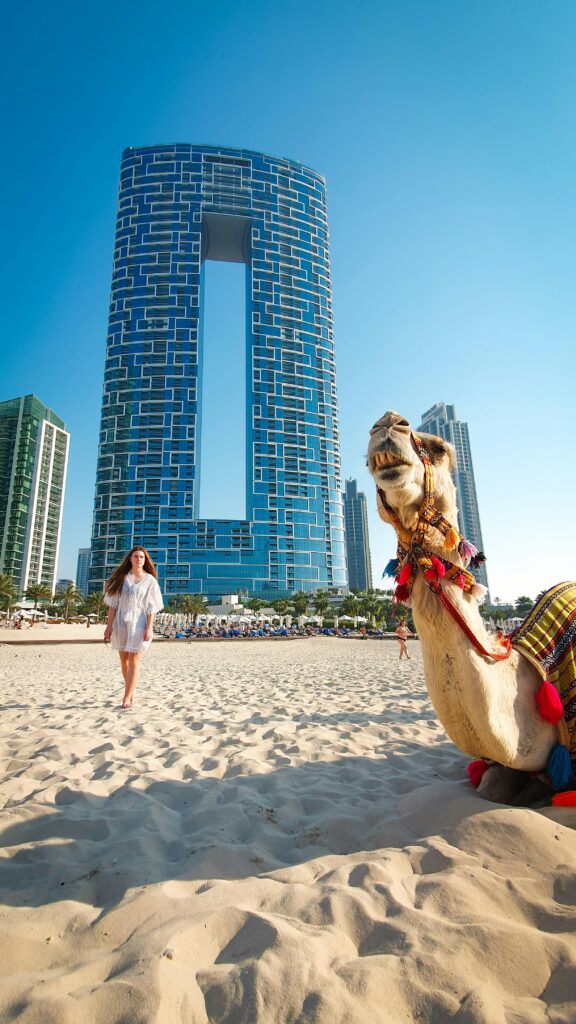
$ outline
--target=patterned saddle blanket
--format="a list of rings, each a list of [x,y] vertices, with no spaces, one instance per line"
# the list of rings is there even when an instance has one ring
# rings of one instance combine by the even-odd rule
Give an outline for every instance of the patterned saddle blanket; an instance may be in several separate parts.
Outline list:
[[[543,677],[555,685],[564,706],[564,728],[559,723],[560,741],[569,748],[572,760],[576,762],[576,582],[566,582],[557,585],[541,595],[522,625],[511,634],[512,645],[531,661]]]

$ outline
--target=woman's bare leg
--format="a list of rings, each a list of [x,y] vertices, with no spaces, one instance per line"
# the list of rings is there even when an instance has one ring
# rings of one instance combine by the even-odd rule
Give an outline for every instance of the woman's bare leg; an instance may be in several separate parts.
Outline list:
[[[139,676],[141,653],[124,652],[127,659],[127,670],[125,680],[125,690],[123,704],[123,708],[131,707]]]
[[[128,662],[128,658],[129,656],[127,652],[121,651],[119,653],[120,658],[122,675],[124,680],[125,686],[127,682]]]

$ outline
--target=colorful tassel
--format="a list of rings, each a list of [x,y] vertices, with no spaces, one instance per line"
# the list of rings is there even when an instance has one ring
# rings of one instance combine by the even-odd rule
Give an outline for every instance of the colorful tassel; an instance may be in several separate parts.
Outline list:
[[[450,527],[447,532],[445,538],[445,547],[448,549],[452,549],[456,547],[459,543],[460,535],[453,527]]]
[[[572,807],[576,807],[576,790],[571,790],[555,794],[551,799],[551,803],[556,806]]]
[[[478,549],[472,544],[463,538],[458,545],[458,552],[463,562],[465,567],[468,567],[472,558],[478,554]]]
[[[446,570],[444,563],[439,559],[435,557],[431,558],[432,565],[435,571],[438,578],[442,578],[445,574]]]
[[[479,551],[472,557],[470,563],[471,567],[476,569],[479,568],[482,563],[486,561],[486,557],[483,552]]]
[[[399,573],[397,577],[397,581],[399,585],[407,584],[411,578],[412,574],[412,566],[410,563],[406,563],[402,568]]]
[[[484,759],[477,759],[470,762],[467,767],[467,771],[470,781],[474,787],[478,787],[484,774],[489,767],[489,763]]]
[[[472,586],[471,593],[479,602],[483,601],[488,591],[486,587],[477,583]]]
[[[557,743],[553,748],[549,757],[546,770],[552,786],[555,790],[562,790],[569,784],[572,772],[571,767],[571,760],[569,750],[563,744]]]
[[[385,577],[387,576],[394,577],[398,571],[399,564],[399,560],[396,558],[388,561],[383,573],[382,576]]]
[[[541,685],[535,696],[535,700],[540,717],[551,724],[556,725],[563,717],[564,712],[563,705],[557,690],[551,682],[544,680]]]
[[[394,595],[396,601],[401,602],[405,602],[409,597],[409,588],[405,585],[400,585],[396,587]]]
[[[463,574],[459,573],[453,580],[454,584],[464,590],[466,584],[466,580]]]

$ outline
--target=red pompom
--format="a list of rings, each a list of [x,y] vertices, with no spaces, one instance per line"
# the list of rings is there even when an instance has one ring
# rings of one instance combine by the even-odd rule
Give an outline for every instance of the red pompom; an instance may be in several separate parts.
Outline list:
[[[465,577],[460,573],[454,578],[453,583],[462,589],[464,589],[466,582]]]
[[[446,571],[444,563],[439,559],[435,557],[431,557],[431,561],[434,568],[438,577],[441,578],[444,576]]]
[[[556,806],[576,807],[576,790],[572,790],[554,794],[551,799],[552,804]]]
[[[404,585],[400,585],[396,587],[394,595],[397,601],[405,601],[409,596],[409,590],[407,586]]]
[[[467,767],[467,771],[470,781],[474,787],[478,787],[485,772],[489,768],[489,763],[484,759],[477,759],[470,762]]]
[[[402,568],[399,573],[397,577],[398,584],[402,585],[408,583],[412,575],[412,566],[410,563],[406,563]]]
[[[435,581],[437,578],[437,574],[434,568],[430,568],[424,571],[424,576],[427,581]]]
[[[552,724],[557,724],[563,716],[564,710],[562,702],[556,689],[553,684],[548,681],[543,681],[535,697],[536,703],[540,717],[544,720]]]

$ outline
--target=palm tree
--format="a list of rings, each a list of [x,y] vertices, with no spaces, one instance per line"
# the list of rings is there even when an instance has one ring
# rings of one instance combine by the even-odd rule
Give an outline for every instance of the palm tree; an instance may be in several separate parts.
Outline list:
[[[63,616],[65,620],[68,620],[71,608],[77,607],[83,600],[83,596],[74,584],[70,583],[63,589],[57,590],[54,596],[55,603],[63,608]]]
[[[348,594],[341,603],[338,610],[338,614],[353,617],[359,614],[358,609],[358,598],[352,594]]]
[[[300,616],[305,614],[308,608],[310,597],[305,593],[300,591],[295,593],[292,598],[292,604],[296,616]]]
[[[9,616],[11,607],[15,602],[18,595],[18,588],[15,578],[5,573],[0,573],[0,602]]]
[[[534,602],[527,596],[519,596],[515,603],[514,610],[517,616],[523,618],[529,613],[533,606]]]
[[[89,595],[86,598],[81,609],[87,614],[95,614],[98,622],[103,622],[106,607],[103,593],[99,592],[96,592]]]
[[[181,596],[179,603],[179,608],[187,614],[193,615],[193,621],[195,626],[199,615],[205,614],[208,607],[206,599],[200,594],[186,594]]]
[[[256,614],[259,612],[261,608],[265,606],[265,602],[256,596],[253,596],[245,602],[245,606]]]
[[[291,606],[290,600],[281,598],[277,598],[271,602],[271,606],[278,615],[283,616],[289,613]]]
[[[379,601],[379,607],[376,615],[376,619],[385,625],[392,619],[394,611],[394,606],[392,601],[389,597]]]
[[[359,606],[360,614],[370,619],[372,627],[375,625],[375,619],[380,609],[380,602],[374,591],[366,591],[360,599]]]
[[[315,613],[322,618],[330,607],[330,604],[328,596],[322,589],[315,592],[313,601]]]
[[[35,583],[28,586],[25,592],[26,599],[34,601],[34,609],[37,610],[39,601],[49,601],[52,597],[52,592],[50,587],[45,584],[39,583]]]

